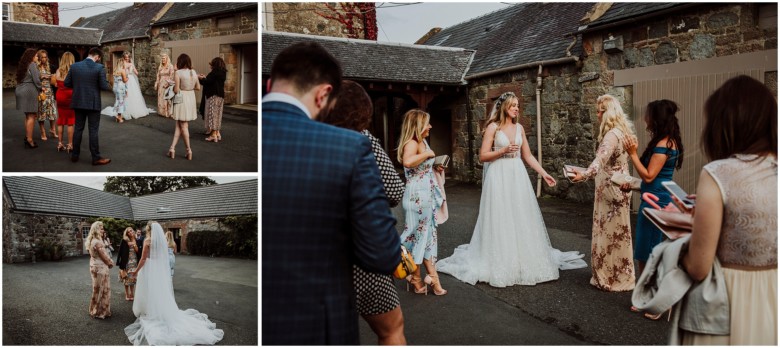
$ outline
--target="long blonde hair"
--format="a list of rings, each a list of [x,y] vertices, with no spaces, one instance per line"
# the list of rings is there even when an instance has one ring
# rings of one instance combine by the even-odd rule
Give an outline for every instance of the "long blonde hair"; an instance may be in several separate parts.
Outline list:
[[[167,65],[164,66],[172,66],[172,63],[169,56],[165,53],[162,53],[160,56],[160,64],[158,67],[158,71],[164,68],[162,56],[167,58]]]
[[[97,239],[102,241],[101,230],[104,224],[100,221],[96,221],[91,225],[87,241],[87,244],[88,248],[91,248],[91,242],[93,239]]]
[[[58,69],[59,74],[64,78],[66,77],[68,73],[71,66],[75,61],[74,55],[70,52],[65,51],[60,59],[60,65]]]
[[[167,231],[166,232],[166,237],[167,243],[169,248],[175,248],[176,246],[174,239],[173,232],[169,230]]]
[[[128,227],[124,230],[123,235],[122,239],[129,243],[131,239],[135,240],[135,232],[133,227]],[[132,237],[128,237],[128,231],[131,236]]]
[[[604,136],[611,130],[616,128],[622,131],[625,136],[634,136],[635,134],[633,124],[627,117],[622,108],[618,100],[614,96],[607,94],[597,97],[597,110],[603,111],[602,118],[599,129],[598,142],[601,142]]]
[[[38,58],[39,64],[38,62],[39,67],[43,67],[46,73],[50,73],[50,61],[48,58],[48,53],[46,50],[42,49],[36,52],[36,54]],[[41,56],[42,54],[46,54],[47,56],[47,61],[45,67],[43,64]]]
[[[130,52],[126,51],[124,51],[122,57],[121,61],[125,62],[124,61],[124,58],[127,57],[131,58],[130,59],[130,63],[133,63],[133,60]]]
[[[512,123],[516,123],[519,117],[514,119],[508,117],[508,109],[514,99],[516,101],[519,103],[519,98],[512,92],[505,92],[496,100],[489,116],[483,127],[483,133],[487,128],[490,124],[496,122],[499,127],[509,118]]]
[[[415,140],[419,142],[423,142],[422,134],[424,131],[426,126],[430,120],[430,115],[427,113],[419,109],[412,109],[405,113],[399,145],[397,149],[397,157],[399,162],[403,162],[403,148],[410,141]]]
[[[125,70],[124,65],[124,60],[121,59],[116,62],[115,67],[113,74],[113,75],[117,76],[121,76],[120,71],[124,71]]]

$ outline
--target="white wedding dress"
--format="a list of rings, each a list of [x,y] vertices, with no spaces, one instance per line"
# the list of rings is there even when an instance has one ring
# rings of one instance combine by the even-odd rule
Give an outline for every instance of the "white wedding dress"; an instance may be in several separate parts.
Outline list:
[[[216,329],[216,324],[210,321],[207,315],[194,309],[180,310],[174,298],[166,241],[161,226],[155,222],[152,226],[152,240],[149,250],[149,255],[143,267],[138,274],[133,311],[138,320],[124,329],[129,340],[135,345],[212,345],[221,340],[225,334],[222,329]]]
[[[148,108],[142,94],[138,78],[133,69],[127,69],[127,74],[128,80],[126,84],[127,88],[127,95],[125,99],[126,107],[125,114],[123,114],[123,118],[128,119],[133,119],[146,116],[151,112],[155,112],[154,110]]]
[[[457,247],[452,256],[438,261],[436,265],[439,272],[448,273],[466,283],[486,282],[495,287],[503,287],[515,285],[530,285],[558,279],[560,270],[588,267],[578,251],[563,252],[552,248],[546,228],[526,168],[518,152],[489,163],[485,163],[481,198],[478,217],[470,243]],[[508,146],[510,142],[506,134],[499,129],[496,133],[494,143],[497,148]],[[517,125],[515,143],[522,146],[521,126]]]

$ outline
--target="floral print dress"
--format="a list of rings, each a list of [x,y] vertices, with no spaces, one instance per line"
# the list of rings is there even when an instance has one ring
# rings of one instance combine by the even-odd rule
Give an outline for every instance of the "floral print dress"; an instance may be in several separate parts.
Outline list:
[[[39,100],[38,109],[38,115],[37,120],[40,122],[47,120],[47,119],[51,121],[56,120],[58,115],[56,100],[50,82],[50,72],[42,66],[40,66],[39,71],[42,77],[41,80],[42,92],[46,95],[46,100]]]
[[[597,151],[597,156],[583,175],[587,178],[595,178],[595,195],[592,232],[592,276],[590,284],[602,290],[609,291],[628,291],[633,289],[635,285],[635,276],[632,246],[632,236],[630,222],[630,210],[631,192],[622,192],[619,187],[611,182],[612,175],[617,172],[628,175],[628,156],[623,144],[625,137],[621,130],[611,129],[604,137]]]
[[[405,168],[406,186],[402,202],[405,213],[405,228],[400,237],[401,243],[411,252],[416,264],[421,264],[423,259],[431,260],[435,264],[437,257],[437,223],[435,219],[435,212],[441,208],[444,202],[444,198],[435,177],[433,166],[434,159],[430,158],[413,168]],[[430,149],[429,145],[425,141],[426,151]]]

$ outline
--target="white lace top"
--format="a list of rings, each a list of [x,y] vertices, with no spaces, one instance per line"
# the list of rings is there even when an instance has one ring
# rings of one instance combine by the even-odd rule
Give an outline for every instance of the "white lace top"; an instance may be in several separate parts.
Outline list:
[[[778,175],[777,160],[771,157],[759,158],[755,155],[737,155],[727,159],[718,160],[705,165],[704,169],[713,177],[720,189],[724,205],[723,223],[717,253],[720,262],[751,267],[777,266],[777,239],[778,235],[777,214],[777,187]]]

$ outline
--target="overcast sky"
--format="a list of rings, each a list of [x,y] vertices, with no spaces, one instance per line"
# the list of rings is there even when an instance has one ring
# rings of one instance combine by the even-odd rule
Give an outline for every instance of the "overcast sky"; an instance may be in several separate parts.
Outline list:
[[[378,41],[386,41],[412,44],[434,27],[446,28],[490,12],[511,6],[507,3],[491,2],[425,2],[419,3],[377,2]],[[79,18],[92,16],[132,5],[132,2],[68,2],[60,1],[59,6],[60,26],[69,26]]]
[[[106,180],[106,176],[88,176],[90,177],[82,176],[79,177],[75,176],[43,176],[51,179],[68,182],[83,186],[94,188],[99,190],[103,190],[103,185]],[[258,178],[255,176],[208,176],[219,184],[222,184],[232,182],[249,180]]]

